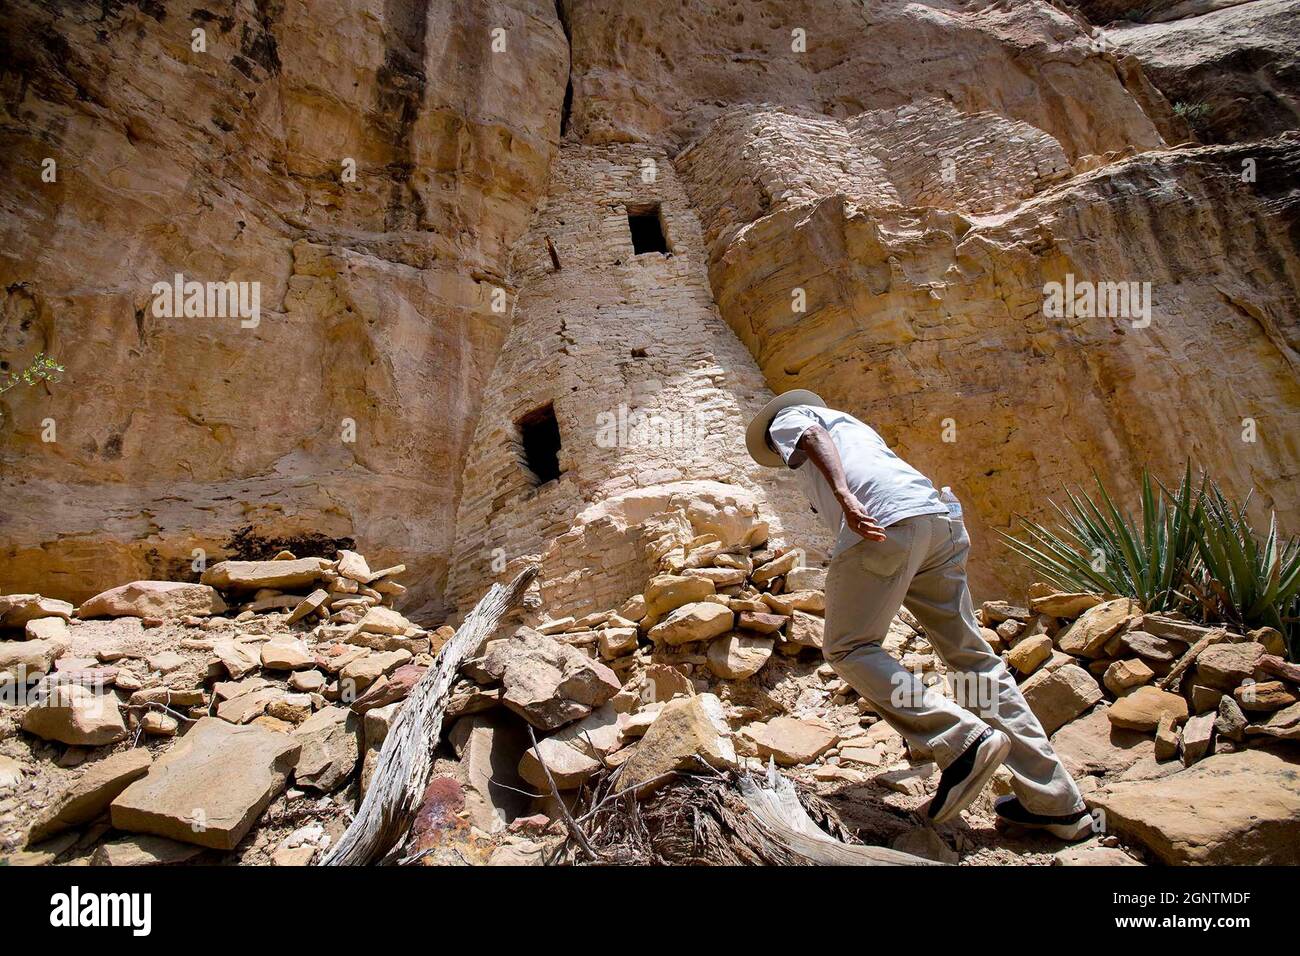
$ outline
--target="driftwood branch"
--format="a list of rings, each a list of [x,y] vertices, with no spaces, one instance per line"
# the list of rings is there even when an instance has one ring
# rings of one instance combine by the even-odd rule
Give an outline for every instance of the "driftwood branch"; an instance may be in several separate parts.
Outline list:
[[[319,863],[324,866],[366,865],[380,859],[403,838],[426,787],[432,768],[433,752],[440,738],[444,712],[461,664],[494,631],[507,613],[518,604],[538,570],[532,565],[520,573],[508,587],[496,583],[470,613],[458,631],[441,650],[435,662],[416,684],[383,744],[372,780],[357,814],[332,850]]]
[[[1166,675],[1157,682],[1156,686],[1163,690],[1172,690],[1178,692],[1183,676],[1204,650],[1210,646],[1234,640],[1233,635],[1223,629],[1215,629],[1202,636],[1185,652]]]
[[[774,764],[770,764],[764,781],[747,775],[739,777],[739,788],[746,804],[770,839],[779,845],[797,863],[805,865],[941,865],[904,852],[877,846],[849,845],[836,840],[815,824],[802,805],[792,782],[776,771]]]

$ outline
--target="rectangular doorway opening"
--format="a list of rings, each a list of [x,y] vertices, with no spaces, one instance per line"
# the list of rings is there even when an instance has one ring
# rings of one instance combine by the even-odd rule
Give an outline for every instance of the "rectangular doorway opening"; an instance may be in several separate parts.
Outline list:
[[[517,422],[524,454],[524,462],[534,475],[538,486],[560,478],[561,473],[558,459],[561,443],[558,423],[552,402],[522,416]]]
[[[665,232],[659,204],[628,205],[627,210],[628,219],[635,255],[655,252],[666,254],[670,251]]]

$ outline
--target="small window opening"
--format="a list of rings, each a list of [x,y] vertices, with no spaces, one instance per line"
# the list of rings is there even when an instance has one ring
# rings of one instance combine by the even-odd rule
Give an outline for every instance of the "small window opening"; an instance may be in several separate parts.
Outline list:
[[[655,252],[667,254],[669,249],[663,225],[660,207],[658,203],[636,206],[628,206],[627,211],[629,224],[635,255]]]
[[[646,358],[648,354],[646,348],[633,348],[631,351],[631,357],[635,359],[641,359]]]
[[[560,433],[553,405],[550,403],[521,417],[517,422],[523,447],[525,463],[536,477],[536,482],[539,486],[559,478],[561,473],[559,465],[558,454],[561,447]]]

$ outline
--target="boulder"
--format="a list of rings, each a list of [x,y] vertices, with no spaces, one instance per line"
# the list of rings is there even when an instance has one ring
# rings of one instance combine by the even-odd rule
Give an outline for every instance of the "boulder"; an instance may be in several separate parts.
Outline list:
[[[1180,736],[1173,713],[1167,711],[1161,714],[1155,730],[1153,758],[1160,762],[1171,760],[1178,755],[1180,743]],[[1135,731],[1125,731],[1131,733],[1138,733]]]
[[[326,571],[331,569],[331,561],[313,557],[291,560],[245,561],[234,560],[221,562],[206,569],[200,577],[201,583],[226,591],[237,592],[255,592],[263,588],[289,591],[298,590],[312,586],[323,579]]]
[[[295,605],[286,623],[293,624],[313,614],[326,605],[330,596],[326,590],[317,588]]]
[[[803,567],[795,567],[788,571],[785,576],[786,589],[791,592],[806,590],[824,591],[826,585],[827,569],[823,568]]]
[[[352,660],[339,671],[340,686],[347,688],[347,697],[354,700],[361,696],[373,683],[382,677],[386,677],[411,659],[413,655],[408,651],[400,649],[395,651],[370,653]]]
[[[152,835],[135,835],[101,844],[96,850],[91,860],[91,866],[157,866],[182,864],[190,861],[203,852],[203,847]]]
[[[1099,595],[1085,592],[1053,592],[1030,598],[1030,609],[1035,612],[1053,617],[1074,618],[1102,602],[1103,598]]]
[[[664,664],[651,664],[645,671],[642,678],[640,698],[643,703],[665,702],[679,696],[695,696],[695,688],[689,677],[677,667]]]
[[[61,617],[54,616],[34,619],[27,622],[24,629],[24,638],[29,641],[34,640],[53,640],[66,643],[70,641],[71,636],[67,621]]]
[[[262,645],[260,657],[262,667],[269,670],[284,671],[292,671],[315,667],[315,656],[304,640],[285,635],[273,638]]]
[[[825,607],[825,596],[823,591],[805,590],[779,594],[763,593],[761,599],[771,610],[780,615],[790,615],[795,611],[814,612],[820,614],[824,613]]]
[[[1041,668],[1020,685],[1020,689],[1031,710],[1038,719],[1049,736],[1102,699],[1104,695],[1097,681],[1084,669],[1074,664],[1067,664],[1054,669]]]
[[[1122,598],[1101,603],[1089,608],[1072,624],[1058,636],[1058,646],[1063,652],[1082,657],[1098,657],[1108,639],[1128,623],[1129,619],[1140,613],[1140,606],[1130,599]]]
[[[79,684],[60,684],[52,687],[24,714],[21,725],[23,730],[42,738],[76,746],[100,746],[116,742],[126,737],[126,728],[116,696],[111,693],[99,695]]]
[[[362,584],[368,584],[372,577],[372,573],[364,556],[357,552],[345,549],[339,549],[336,568],[338,574]]]
[[[995,626],[1009,620],[1013,620],[1023,623],[1028,621],[1032,615],[1031,610],[1003,601],[986,601],[981,606],[980,612],[985,623],[991,626]]]
[[[1068,866],[1141,866],[1144,865],[1119,848],[1109,847],[1095,843],[1083,845],[1069,847],[1053,855],[1053,865]]]
[[[22,780],[22,764],[10,757],[0,754],[0,795],[18,787]]]
[[[1238,643],[1220,643],[1205,648],[1196,659],[1196,679],[1200,683],[1230,691],[1252,677],[1259,659],[1265,652],[1264,645],[1252,642]]]
[[[1051,638],[1044,634],[1022,640],[1013,647],[1008,653],[1007,659],[1009,664],[1022,674],[1031,674],[1051,657],[1053,646]]]
[[[221,850],[233,850],[273,799],[282,791],[303,747],[299,739],[258,727],[237,726],[217,718],[203,717],[158,760],[144,777],[129,785],[111,804],[112,826],[126,832],[147,833]]]
[[[207,616],[225,612],[228,606],[214,588],[204,584],[164,581],[142,580],[122,585],[100,593],[85,601],[76,611],[79,618],[114,617],[130,617],[168,619],[189,616]]]
[[[141,747],[118,752],[92,764],[62,794],[39,813],[29,831],[27,839],[29,843],[39,842],[67,829],[89,823],[106,811],[111,803],[130,783],[146,774],[153,760],[147,749]]]
[[[369,608],[355,627],[356,632],[398,637],[405,636],[421,631],[408,618],[393,609],[379,606]]]
[[[217,662],[233,680],[239,680],[259,668],[261,663],[261,651],[257,644],[226,638],[212,642],[212,650]]]
[[[918,857],[945,864],[958,864],[960,855],[948,846],[932,826],[919,826],[897,836],[890,844],[891,848]]]
[[[518,773],[523,780],[543,792],[549,792],[550,787],[543,765],[549,770],[559,790],[569,790],[577,788],[602,766],[604,757],[619,747],[622,741],[617,714],[612,705],[606,704],[586,717],[538,743],[541,761],[529,746],[525,749],[518,763]]]
[[[402,707],[402,701],[366,711],[362,719],[365,745],[360,784],[360,790],[363,795],[368,787],[384,742]],[[513,773],[513,763],[511,769]]]
[[[1071,775],[1077,778],[1089,774],[1108,774],[1122,772],[1144,757],[1153,756],[1154,746],[1148,735],[1114,726],[1108,718],[1106,708],[1098,708],[1087,715],[1065,725],[1052,736],[1051,741],[1053,747]]]
[[[1249,680],[1233,691],[1233,697],[1243,710],[1254,713],[1270,713],[1297,702],[1297,696],[1286,683],[1277,680],[1269,681],[1259,681]]]
[[[1224,691],[1219,688],[1210,687],[1206,685],[1193,683],[1190,688],[1188,695],[1190,697],[1192,713],[1201,713],[1218,708],[1220,700],[1225,696]]]
[[[774,647],[774,639],[769,637],[754,637],[736,631],[716,639],[710,644],[707,654],[707,664],[711,672],[719,678],[731,680],[747,679],[757,673],[770,658]]]
[[[1233,697],[1222,695],[1218,702],[1215,723],[1215,731],[1220,737],[1239,742],[1244,738],[1248,722],[1243,710]]]
[[[538,729],[550,731],[585,716],[614,696],[622,688],[618,678],[606,665],[587,656],[578,649],[528,628],[520,628],[513,637],[490,642],[482,658],[467,665],[467,673],[476,680],[500,680],[504,689],[502,702]]]
[[[264,685],[251,688],[246,692],[240,693],[218,704],[216,710],[217,718],[230,723],[240,725],[248,724],[263,715],[272,701],[279,699],[283,692],[277,687]]]
[[[14,682],[34,679],[48,673],[53,667],[56,660],[65,653],[68,647],[67,642],[55,639],[44,640],[0,641],[0,682]]]
[[[795,766],[811,762],[837,744],[840,737],[832,726],[819,718],[798,718],[780,715],[766,722],[751,723],[739,731],[741,737],[752,745],[758,756],[765,760],[770,757],[780,766]]]
[[[706,577],[669,575],[658,575],[650,580],[644,591],[645,616],[657,619],[684,605],[695,603],[703,600],[715,592],[715,584]]]
[[[1179,659],[1186,648],[1182,643],[1138,630],[1129,630],[1119,636],[1118,646],[1113,649],[1116,654],[1126,651],[1154,664],[1169,666]]]
[[[1118,783],[1093,795],[1089,803],[1104,810],[1107,829],[1146,846],[1166,864],[1239,865],[1300,865],[1300,767],[1264,750],[1247,750],[1239,753],[1210,756],[1190,768],[1159,779]]]
[[[710,581],[716,589],[737,586],[743,584],[746,578],[746,573],[743,569],[715,567],[687,569],[682,572],[682,576],[704,578]]]
[[[1155,675],[1151,668],[1141,660],[1133,659],[1129,660],[1117,660],[1108,665],[1103,676],[1103,682],[1113,695],[1120,696],[1131,689],[1151,682]]]
[[[598,648],[601,657],[606,660],[613,660],[635,652],[638,646],[638,629],[634,627],[608,627],[599,631]]]
[[[657,643],[673,646],[707,640],[730,631],[734,624],[734,614],[728,607],[714,602],[704,601],[678,607],[649,631],[649,637]]]
[[[74,606],[68,602],[44,597],[38,594],[11,594],[0,596],[0,629],[23,629],[29,621],[50,617],[57,617],[71,621],[75,612]]]
[[[797,610],[792,610],[792,619],[786,643],[810,648],[821,649],[823,645],[824,619],[818,616]]]
[[[724,716],[721,701],[713,694],[701,694],[687,698],[678,698],[667,703],[641,739],[625,764],[619,782],[621,787],[637,786],[640,792],[648,792],[666,781],[656,779],[669,772],[678,770],[700,772],[705,764],[716,769],[724,769],[736,766],[736,754]]]
[[[291,725],[301,724],[313,714],[313,701],[311,695],[304,693],[289,693],[278,697],[268,703],[266,710],[267,716]]]
[[[1188,704],[1182,696],[1148,685],[1137,689],[1115,702],[1107,711],[1110,721],[1118,727],[1151,733],[1155,730],[1163,715],[1168,714],[1176,725],[1185,721],[1188,715]]]
[[[1190,766],[1209,754],[1212,746],[1215,720],[1215,714],[1205,714],[1189,718],[1184,725],[1180,740],[1181,757],[1185,766]]]
[[[1212,632],[1214,628],[1197,625],[1180,619],[1158,614],[1143,614],[1138,626],[1141,630],[1161,638],[1178,641],[1185,645],[1191,645]]]
[[[1260,736],[1291,741],[1300,741],[1300,702],[1274,713],[1262,723],[1248,725],[1245,730],[1246,736]]]
[[[778,615],[755,611],[746,610],[739,613],[737,619],[737,625],[739,629],[750,631],[760,634],[769,635],[778,633],[791,618],[786,615]]]
[[[525,783],[517,771],[521,757],[531,745],[526,729],[517,718],[499,711],[495,713],[477,714],[458,720],[452,728],[449,737],[466,778],[465,807],[472,825],[487,833],[495,833],[505,828],[518,817],[527,812],[530,801]],[[549,788],[543,785],[540,789],[549,793]]]
[[[793,548],[782,555],[754,569],[750,576],[754,583],[761,586],[769,583],[775,578],[786,574],[790,571],[802,565],[804,555],[801,549]]]
[[[360,718],[343,707],[325,707],[308,717],[292,731],[292,736],[302,747],[294,769],[294,786],[330,792],[345,784],[355,771],[360,754]]]

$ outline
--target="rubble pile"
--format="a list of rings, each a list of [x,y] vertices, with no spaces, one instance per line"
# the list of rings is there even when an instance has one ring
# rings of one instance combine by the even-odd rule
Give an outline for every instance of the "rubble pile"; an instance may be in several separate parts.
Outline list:
[[[40,863],[71,856],[107,864],[185,862],[204,849],[235,850],[276,800],[290,805],[294,817],[342,821],[363,788],[396,707],[453,632],[447,625],[428,631],[394,609],[404,593],[401,565],[372,571],[363,555],[342,549],[334,560],[282,552],[270,561],[223,561],[204,570],[198,583],[135,581],[93,596],[78,607],[37,595],[0,596],[0,679],[10,697],[12,724],[0,723],[0,743],[16,730],[57,765],[72,769],[102,749],[117,748],[38,807],[12,862]],[[30,788],[40,791],[38,774],[1,750],[0,823]],[[330,839],[318,822],[266,851],[275,862],[307,863]]]
[[[1280,633],[1203,627],[1174,614],[1151,614],[1129,599],[1033,586],[1023,602],[989,601],[976,611],[988,643],[1002,656],[1093,809],[1100,832],[1081,847],[994,831],[990,800],[1011,788],[1006,768],[960,821],[933,830],[921,813],[939,777],[929,754],[914,751],[821,659],[826,569],[807,566],[801,549],[768,546],[766,525],[758,523],[725,541],[712,532],[665,542],[642,589],[615,607],[565,618],[534,610],[530,624],[504,626],[462,665],[445,713],[446,732],[410,841],[422,862],[536,863],[569,858],[575,823],[615,792],[634,795],[656,820],[670,820],[674,788],[689,778],[775,767],[820,797],[863,840],[942,862],[1176,863],[1294,862],[1300,842],[1300,800],[1295,747],[1300,738],[1300,667],[1287,661]],[[35,595],[0,596],[0,682],[22,696],[0,722],[0,850],[10,862],[180,863],[226,856],[243,863],[309,864],[340,835],[370,780],[380,748],[404,701],[454,630],[421,628],[398,613],[400,566],[372,572],[361,554],[345,550],[336,557],[221,562],[194,583],[137,581],[94,596],[79,608]],[[904,610],[891,624],[884,646],[927,683],[943,686],[946,668],[915,620]],[[689,848],[674,834],[673,859]]]

